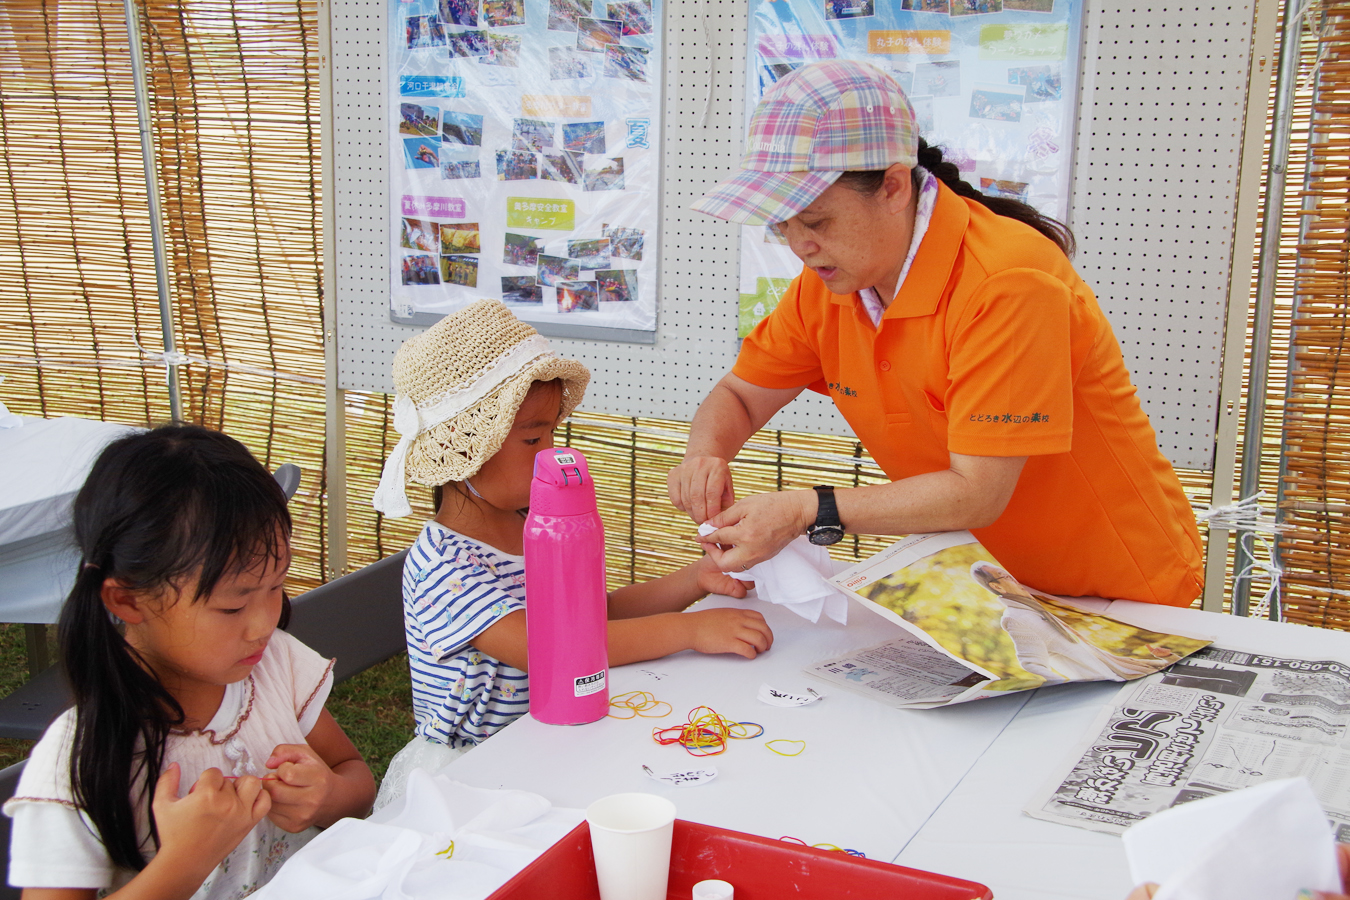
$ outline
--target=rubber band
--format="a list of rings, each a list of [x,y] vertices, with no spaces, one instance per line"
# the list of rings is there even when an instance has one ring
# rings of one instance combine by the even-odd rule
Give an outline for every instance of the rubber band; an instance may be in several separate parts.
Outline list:
[[[853,857],[867,859],[866,854],[861,851],[847,848],[843,848],[833,844],[827,843],[808,844],[804,841],[798,838],[790,836],[781,836],[778,840],[812,848],[844,853]]]
[[[673,711],[671,705],[665,701],[659,701],[650,692],[634,690],[616,696],[610,699],[609,706],[614,709],[630,712],[630,715],[617,715],[613,712],[609,713],[607,717],[623,720],[639,717],[658,718],[670,715]],[[663,706],[666,710],[662,712],[651,712]]]
[[[654,728],[652,734],[654,740],[661,745],[679,744],[691,755],[698,757],[717,755],[726,751],[729,740],[749,739],[761,736],[764,732],[763,725],[751,722],[737,722],[729,720],[707,706],[699,706],[689,712],[686,724],[664,728]],[[750,733],[752,727],[758,730]]]
[[[784,739],[776,739],[765,743],[764,747],[781,756],[790,757],[794,757],[799,755],[805,750],[806,742],[802,740]],[[794,745],[800,745],[795,752],[787,752],[772,746],[779,743]]]

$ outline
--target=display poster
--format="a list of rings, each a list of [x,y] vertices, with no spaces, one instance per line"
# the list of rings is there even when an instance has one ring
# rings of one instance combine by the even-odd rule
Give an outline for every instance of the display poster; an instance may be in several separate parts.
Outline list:
[[[867,61],[891,73],[911,100],[922,137],[957,165],[966,181],[987,195],[1018,199],[1059,220],[1067,219],[1077,92],[1082,0],[751,0],[746,86],[747,120],[766,89],[791,70],[817,60],[843,58]],[[773,308],[801,269],[801,263],[770,229],[760,226],[742,227],[739,333],[742,338]]]
[[[661,0],[390,0],[390,81],[389,85],[391,320],[425,325],[480,298],[497,298],[545,334],[625,340],[653,341],[656,322],[661,72]]]

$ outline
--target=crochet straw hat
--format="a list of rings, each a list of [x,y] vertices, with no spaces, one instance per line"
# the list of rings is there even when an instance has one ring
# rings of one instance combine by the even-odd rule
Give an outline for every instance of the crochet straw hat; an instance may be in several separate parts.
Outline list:
[[[374,499],[374,508],[392,518],[411,513],[404,488],[408,480],[435,486],[472,477],[500,448],[529,389],[535,381],[563,380],[562,417],[569,415],[582,399],[591,374],[580,362],[554,356],[547,339],[519,320],[499,301],[483,299],[442,319],[422,334],[405,341],[393,359],[395,389],[394,424],[401,437],[385,465]]]

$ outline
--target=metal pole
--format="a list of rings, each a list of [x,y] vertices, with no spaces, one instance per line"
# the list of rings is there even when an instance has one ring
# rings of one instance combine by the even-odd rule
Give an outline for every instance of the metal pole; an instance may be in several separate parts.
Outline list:
[[[1262,214],[1260,254],[1258,260],[1254,326],[1247,401],[1245,408],[1243,452],[1238,495],[1240,499],[1255,495],[1259,489],[1275,288],[1278,267],[1293,107],[1300,53],[1303,16],[1297,0],[1285,0],[1271,131],[1267,185]],[[1254,531],[1238,530],[1231,612],[1237,615],[1247,616],[1250,591],[1250,570],[1254,560]]]
[[[148,91],[136,0],[124,0],[135,92],[154,259],[155,265],[164,351],[164,359],[172,422],[183,421],[178,369],[178,359],[174,334],[158,187],[155,164]]]

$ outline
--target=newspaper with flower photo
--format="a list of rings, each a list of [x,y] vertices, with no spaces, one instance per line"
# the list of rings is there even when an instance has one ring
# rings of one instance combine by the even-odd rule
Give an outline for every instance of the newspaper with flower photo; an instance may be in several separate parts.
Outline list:
[[[1062,683],[1108,680],[1129,681],[1158,671],[1208,646],[1210,638],[1161,633],[1136,626],[1111,613],[1114,602],[1095,598],[1062,598],[1022,586],[968,531],[911,535],[830,579],[831,583],[907,631],[902,637],[825,660],[805,669],[810,674],[898,708],[930,708]]]

